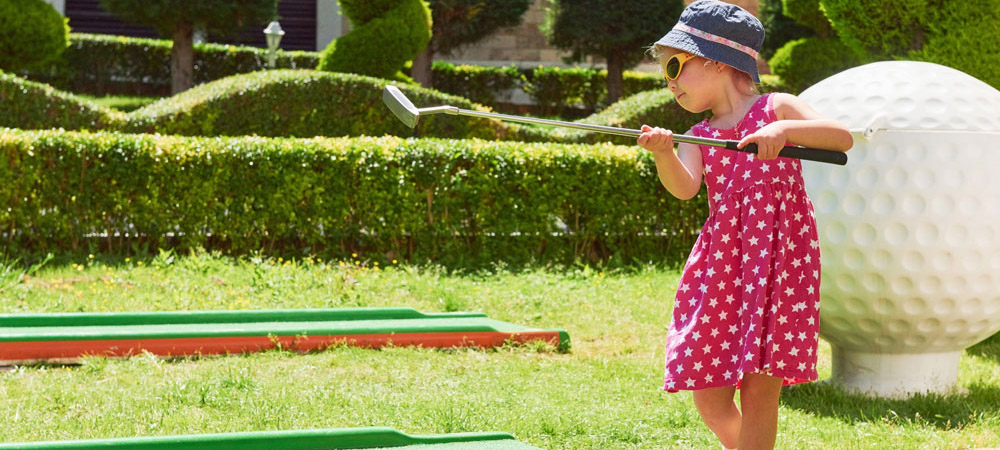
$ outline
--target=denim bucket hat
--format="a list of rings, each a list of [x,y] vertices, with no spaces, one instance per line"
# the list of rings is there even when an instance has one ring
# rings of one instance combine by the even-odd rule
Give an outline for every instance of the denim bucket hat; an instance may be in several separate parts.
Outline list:
[[[757,66],[757,57],[762,45],[765,34],[763,26],[759,20],[747,11],[739,6],[714,0],[701,0],[692,3],[683,10],[676,26],[654,44],[677,49],[715,61],[721,62],[749,74],[756,83],[760,83]]]

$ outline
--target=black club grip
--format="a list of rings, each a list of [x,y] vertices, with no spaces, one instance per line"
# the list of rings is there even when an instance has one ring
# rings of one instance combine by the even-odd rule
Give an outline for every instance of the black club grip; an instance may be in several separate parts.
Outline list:
[[[841,165],[845,165],[848,159],[846,153],[838,151],[794,146],[785,146],[780,152],[778,156]],[[757,154],[757,143],[750,143],[741,149],[737,147],[739,141],[727,141],[726,148],[730,150],[734,150],[746,153]]]

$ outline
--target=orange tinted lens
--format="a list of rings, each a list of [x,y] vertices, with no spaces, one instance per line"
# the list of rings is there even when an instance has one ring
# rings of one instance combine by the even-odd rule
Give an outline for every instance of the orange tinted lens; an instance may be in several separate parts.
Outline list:
[[[669,58],[665,67],[665,76],[667,80],[672,81],[678,78],[684,63],[687,60],[682,61],[681,58],[683,54],[678,53],[674,55]]]

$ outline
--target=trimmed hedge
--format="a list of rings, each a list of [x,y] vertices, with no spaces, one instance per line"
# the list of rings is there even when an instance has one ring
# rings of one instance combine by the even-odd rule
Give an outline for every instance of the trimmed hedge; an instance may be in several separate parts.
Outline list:
[[[259,251],[271,254],[345,256],[354,252],[400,259],[472,265],[493,262],[648,261],[682,264],[708,211],[704,195],[693,201],[677,201],[659,185],[650,155],[634,147],[545,145],[473,140],[402,139],[393,137],[320,139],[213,138],[15,130],[0,132],[0,178],[8,181],[0,192],[0,232],[8,251],[32,254],[90,251],[141,252],[167,246],[182,250],[200,247],[239,255]]]
[[[125,115],[94,104],[82,98],[57,90],[46,84],[29,81],[11,74],[0,73],[0,127],[32,129],[61,128],[75,130],[92,130],[121,127],[124,123]]]
[[[607,98],[607,71],[584,68],[562,68],[541,66],[533,68],[526,78],[528,83],[524,88],[541,108],[544,114],[564,115],[566,107],[581,107],[587,110],[596,110]],[[657,74],[644,74],[628,71],[624,73],[623,90],[626,96],[648,90],[666,87],[666,82],[662,76]]]
[[[464,137],[497,138],[501,126],[491,121],[448,118],[441,116],[422,116],[415,131],[404,126],[382,102],[383,88],[390,81],[357,75],[306,70],[272,70],[234,76],[198,86],[175,96],[152,104],[131,113],[124,130],[130,132],[171,134],[193,136],[232,136],[253,135],[277,137],[350,136],[412,135],[459,138]],[[464,99],[413,86],[403,85],[399,88],[417,105],[449,104],[467,109],[486,109]]]
[[[46,71],[37,71],[29,75],[31,79],[48,83],[60,89],[84,94],[99,95],[111,94],[168,96],[170,92],[169,59],[171,44],[169,40],[72,33],[62,61]],[[606,93],[606,72],[583,68],[575,69],[551,68],[529,69],[459,65],[438,61],[432,65],[437,90],[469,99],[479,104],[490,105],[508,101],[502,95],[512,89],[533,90],[549,108],[565,103],[577,107],[592,107],[603,100]],[[266,69],[267,51],[255,47],[197,43],[195,47],[195,83],[200,84],[239,74]],[[659,75],[634,72],[625,72],[624,91],[626,95],[663,87],[665,83]],[[320,53],[298,51],[290,52],[278,51],[277,68],[295,69],[316,68]]]
[[[113,94],[170,96],[170,77],[169,64],[172,42],[168,40],[124,37],[120,36],[70,33],[70,47],[65,50],[62,60],[48,71],[41,71],[32,74],[31,78],[51,84],[57,88],[74,92],[97,95]],[[199,84],[227,77],[235,74],[252,72],[266,68],[267,50],[254,47],[203,43],[194,45],[194,83]],[[319,55],[314,52],[291,51],[278,51],[276,62],[277,68],[315,68]]]
[[[458,65],[440,61],[431,63],[435,89],[450,94],[459,96],[484,105],[495,105],[500,102],[506,102],[510,100],[504,94],[515,89],[521,89],[526,83],[526,79],[516,66],[497,67],[468,65]]]

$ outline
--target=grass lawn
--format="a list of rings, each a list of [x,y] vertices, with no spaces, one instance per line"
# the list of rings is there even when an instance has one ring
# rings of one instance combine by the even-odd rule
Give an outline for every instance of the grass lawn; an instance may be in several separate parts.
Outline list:
[[[75,262],[51,263],[25,278],[19,265],[0,259],[0,312],[132,311],[385,306],[408,306],[424,311],[483,311],[492,318],[535,327],[567,329],[573,349],[564,355],[542,345],[510,346],[492,350],[362,349],[339,347],[305,356],[276,350],[252,355],[168,360],[147,356],[124,359],[87,358],[80,366],[30,366],[0,371],[0,442],[293,429],[388,426],[410,434],[497,431],[510,432],[523,442],[547,449],[718,449],[716,440],[701,422],[688,394],[662,393],[663,342],[679,271],[648,267],[606,272],[590,268],[546,268],[512,272],[500,266],[488,272],[457,274],[441,269],[357,260],[339,262],[253,258],[233,259],[205,253],[183,256],[166,253],[146,260],[86,258]],[[873,400],[844,393],[830,384],[814,383],[786,389],[782,395],[778,449],[957,449],[1000,446],[1000,339],[998,335],[964,353],[959,378],[962,393],[949,396],[920,396],[907,401]],[[820,355],[821,378],[830,375],[830,347],[823,342]]]
[[[162,99],[158,97],[143,97],[121,96],[111,96],[97,97],[85,95],[78,95],[81,97],[89,100],[99,105],[109,108],[116,109],[123,112],[130,112]]]

